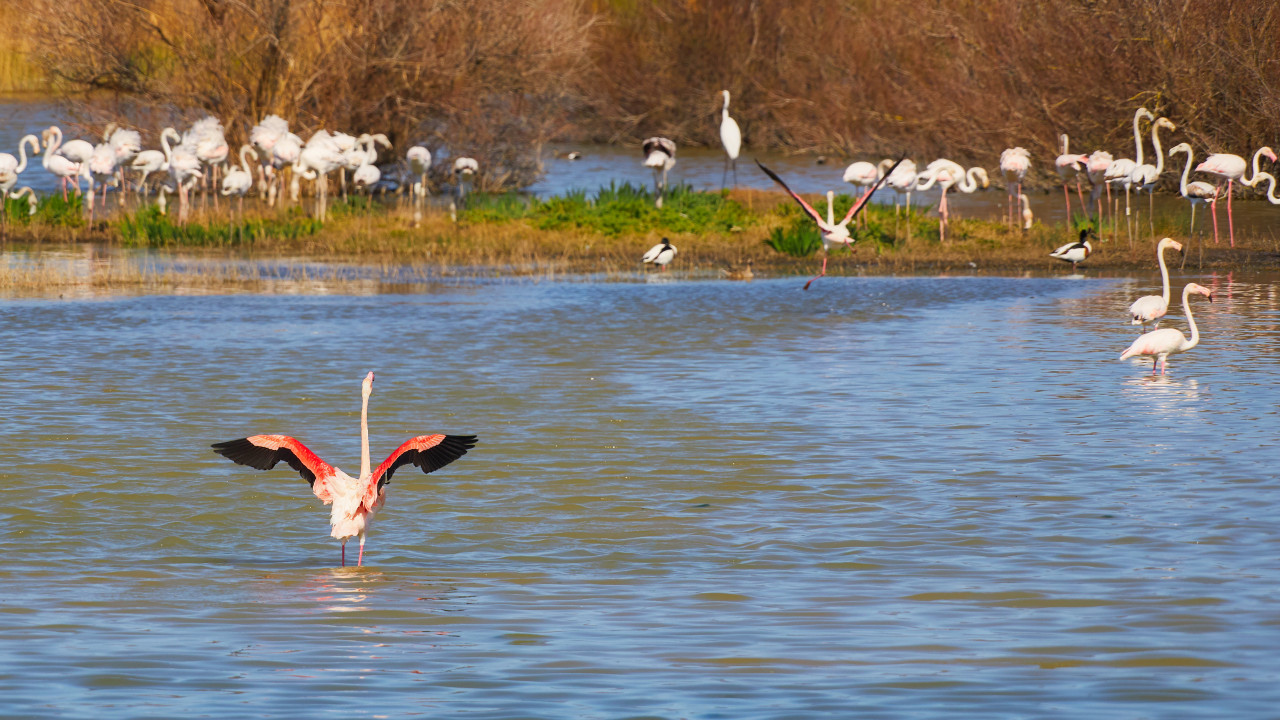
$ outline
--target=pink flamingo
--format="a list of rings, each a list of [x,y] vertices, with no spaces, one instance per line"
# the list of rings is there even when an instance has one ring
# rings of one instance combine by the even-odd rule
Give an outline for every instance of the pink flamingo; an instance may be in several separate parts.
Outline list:
[[[353,478],[322,460],[295,438],[285,435],[257,435],[212,445],[215,451],[237,463],[267,471],[283,460],[309,482],[314,493],[323,503],[333,505],[331,514],[332,536],[342,541],[342,563],[345,567],[345,544],[351,537],[360,536],[360,551],[357,565],[361,565],[367,529],[373,515],[385,503],[387,486],[397,468],[411,463],[428,473],[441,468],[462,456],[477,443],[475,435],[423,435],[412,438],[401,445],[376,468],[371,470],[367,418],[368,404],[375,373],[369,372],[362,383],[361,440],[361,469],[359,478]]]
[[[1181,331],[1171,328],[1155,330],[1140,336],[1121,355],[1119,359],[1124,360],[1137,355],[1154,355],[1153,375],[1158,365],[1163,375],[1167,367],[1167,359],[1169,355],[1185,352],[1193,348],[1198,344],[1200,336],[1189,305],[1189,295],[1193,292],[1207,296],[1212,303],[1213,295],[1209,289],[1195,283],[1189,283],[1184,288],[1182,295],[1182,303],[1191,332],[1189,341]]]
[[[834,193],[828,192],[827,217],[825,221],[817,211],[787,186],[785,182],[772,171],[757,160],[756,163],[766,174],[786,191],[818,225],[823,245],[824,256],[820,273],[805,284],[805,291],[817,279],[825,275],[829,248],[833,245],[841,245],[852,248],[853,242],[848,226],[870,199],[875,192],[902,162],[903,158],[899,159],[859,200],[855,202],[841,222],[835,223],[832,204]]]
[[[1072,178],[1076,179],[1078,198],[1087,218],[1088,209],[1083,200],[1079,177],[1080,173],[1085,170],[1090,158],[1086,154],[1069,154],[1069,136],[1064,133],[1059,136],[1063,152],[1055,160],[1055,168],[1063,184],[1067,223],[1071,223],[1071,217],[1069,201],[1068,182]]]
[[[1133,186],[1132,174],[1144,161],[1144,151],[1140,128],[1140,121],[1144,118],[1155,121],[1154,115],[1144,107],[1140,107],[1135,113],[1132,123],[1135,146],[1136,160],[1127,158],[1116,159],[1111,162],[1105,173],[1105,180],[1109,185],[1115,184],[1124,186],[1126,193],[1126,222],[1131,248],[1132,246],[1132,233],[1130,201],[1130,192]],[[1113,235],[1117,234],[1115,214],[1113,209]]]
[[[1001,155],[999,166],[1006,182],[1007,198],[1007,207],[1006,218],[1007,224],[1013,224],[1014,210],[1015,205],[1020,205],[1021,201],[1023,182],[1030,166],[1029,151],[1021,147],[1015,147],[1004,150]],[[1016,199],[1013,190],[1014,184],[1017,188]]]
[[[982,167],[972,167],[966,172],[964,168],[956,162],[946,159],[938,159],[928,165],[925,171],[919,174],[916,190],[920,192],[927,191],[936,183],[942,188],[939,210],[941,216],[940,229],[940,242],[944,240],[949,221],[949,210],[947,200],[947,193],[953,186],[962,192],[971,193],[977,190],[980,182],[983,189],[989,185],[989,177]]]
[[[1238,182],[1242,185],[1252,187],[1258,180],[1260,157],[1265,155],[1274,163],[1278,159],[1275,153],[1270,147],[1262,147],[1255,152],[1252,161],[1253,176],[1247,179],[1243,176],[1246,170],[1245,160],[1237,155],[1220,153],[1211,155],[1196,167],[1196,171],[1216,176],[1219,180],[1218,184],[1219,190],[1223,180],[1227,181],[1228,188],[1226,196],[1228,204],[1229,234],[1231,247],[1234,247],[1234,234],[1231,196],[1234,182]],[[1216,201],[1212,207],[1216,227]]]
[[[1163,255],[1164,249],[1172,247],[1180,253],[1184,252],[1182,244],[1166,237],[1159,242],[1156,249],[1162,280],[1162,295],[1150,295],[1141,297],[1132,303],[1129,309],[1132,325],[1142,325],[1145,332],[1147,325],[1153,323],[1158,329],[1160,319],[1166,315],[1170,296],[1170,287],[1168,270]]]
[[[1101,195],[1104,187],[1107,195],[1107,207],[1111,207],[1110,186],[1105,181],[1106,173],[1114,158],[1109,152],[1098,150],[1089,156],[1086,166],[1086,174],[1092,186],[1091,193],[1091,203],[1096,205],[1097,213],[1095,225],[1101,230],[1102,214]]]

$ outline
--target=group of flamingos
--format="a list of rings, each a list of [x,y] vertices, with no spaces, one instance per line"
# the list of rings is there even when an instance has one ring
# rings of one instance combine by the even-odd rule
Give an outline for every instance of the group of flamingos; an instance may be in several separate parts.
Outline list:
[[[379,147],[392,147],[385,135],[365,133],[357,136],[341,132],[316,131],[307,141],[289,130],[287,120],[270,114],[250,130],[250,143],[241,146],[236,166],[221,122],[212,116],[196,121],[183,133],[169,126],[160,133],[161,150],[143,150],[140,132],[110,125],[98,144],[79,139],[65,141],[61,128],[52,125],[38,137],[30,133],[19,140],[19,157],[0,152],[0,193],[15,200],[25,196],[34,214],[36,205],[35,193],[28,187],[14,190],[29,160],[39,156],[44,169],[59,179],[64,200],[72,186],[79,194],[81,181],[87,181],[86,205],[92,222],[97,191],[105,208],[108,188],[125,189],[150,195],[149,178],[157,178],[158,205],[164,213],[169,193],[179,196],[179,221],[187,220],[190,191],[201,187],[217,201],[218,195],[238,198],[243,211],[243,198],[257,185],[259,194],[271,207],[277,203],[287,170],[290,177],[289,198],[297,202],[303,178],[315,183],[315,217],[326,218],[329,176],[338,172],[344,194],[349,172],[353,187],[369,191],[382,180],[382,172],[377,164]],[[433,162],[428,148],[416,144],[407,151],[403,165],[407,167],[409,193],[418,208],[429,194],[427,176]],[[456,157],[452,167],[459,199],[480,168],[472,157]]]
[[[1063,188],[1067,219],[1071,217],[1069,183],[1075,181],[1080,209],[1099,231],[1106,211],[1112,216],[1112,236],[1118,234],[1118,189],[1125,190],[1125,218],[1131,245],[1133,237],[1131,193],[1146,191],[1149,196],[1149,223],[1154,237],[1153,192],[1164,170],[1164,154],[1159,135],[1160,130],[1176,131],[1176,125],[1166,117],[1156,118],[1148,109],[1139,107],[1133,118],[1135,159],[1117,158],[1102,149],[1088,155],[1069,153],[1069,136],[1060,134],[1061,153],[1053,163]],[[851,247],[855,240],[847,227],[876,189],[886,185],[911,207],[911,194],[939,187],[940,240],[946,239],[949,216],[947,194],[950,189],[968,193],[990,186],[990,178],[984,167],[965,167],[949,159],[936,159],[922,169],[905,157],[878,162],[856,161],[846,168],[842,180],[862,189],[858,199],[840,223],[835,223],[833,207],[834,192],[829,192],[826,218],[789,188],[776,173],[761,165],[763,171],[791,195],[819,227],[825,255],[834,246]],[[1263,156],[1274,163],[1278,158],[1270,147],[1261,147],[1254,153],[1251,168],[1241,156],[1224,153],[1211,154],[1194,169],[1217,180],[1215,184],[1203,181],[1188,182],[1194,160],[1192,147],[1183,141],[1168,150],[1168,155],[1186,154],[1178,193],[1191,203],[1190,235],[1194,233],[1195,206],[1208,203],[1213,211],[1214,237],[1218,243],[1217,201],[1226,194],[1230,244],[1234,248],[1234,225],[1231,199],[1235,186],[1258,187],[1265,180],[1269,182],[1266,198],[1273,204],[1280,204],[1275,177],[1259,168]],[[1020,211],[1022,227],[1029,230],[1034,219],[1023,184],[1031,168],[1031,153],[1019,146],[1001,152],[999,167],[1007,188],[1006,223],[1014,224]],[[657,207],[662,207],[669,173],[676,163],[676,144],[666,137],[650,137],[642,145],[645,166],[653,170]],[[729,112],[730,92],[724,90],[720,134],[726,155],[723,185],[732,169],[736,185],[736,163],[742,148],[742,132]],[[1079,240],[1056,249],[1050,256],[1075,264],[1087,258],[1094,248],[1084,232]],[[1146,162],[1141,124],[1148,120],[1156,164]],[[1092,187],[1088,203],[1084,199],[1081,179],[1087,179]],[[821,270],[815,280],[825,274],[826,258]],[[1113,208],[1111,189],[1117,187]]]

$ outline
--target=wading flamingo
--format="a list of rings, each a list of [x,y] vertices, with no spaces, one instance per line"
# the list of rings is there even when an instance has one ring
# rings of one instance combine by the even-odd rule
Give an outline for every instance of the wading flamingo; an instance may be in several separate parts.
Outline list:
[[[5,199],[17,184],[19,174],[26,169],[28,162],[26,147],[28,143],[32,146],[33,156],[40,153],[40,139],[32,134],[27,134],[19,141],[19,150],[20,160],[9,153],[0,153],[0,211],[4,210]],[[7,236],[7,212],[0,212],[0,236]]]
[[[742,137],[740,129],[737,123],[729,114],[730,93],[727,89],[723,91],[724,102],[722,113],[722,119],[720,127],[720,137],[726,153],[726,160],[725,171],[722,177],[722,189],[724,188],[730,166],[732,165],[735,188],[737,184],[736,175],[736,161],[739,156],[742,142]]]
[[[1220,191],[1223,179],[1228,183],[1226,195],[1228,208],[1230,247],[1234,247],[1233,217],[1231,196],[1234,182],[1238,182],[1242,185],[1252,187],[1258,180],[1260,158],[1265,155],[1274,163],[1277,159],[1275,152],[1269,147],[1262,147],[1255,152],[1252,159],[1252,167],[1253,175],[1249,178],[1245,179],[1246,164],[1242,157],[1232,154],[1212,154],[1196,167],[1196,171],[1212,175],[1219,178],[1218,185]],[[1211,206],[1216,226],[1216,202]]]
[[[823,245],[823,261],[820,273],[805,284],[806,291],[815,280],[825,275],[829,250],[832,245],[843,245],[852,251],[853,239],[848,229],[849,223],[853,220],[883,183],[903,163],[903,158],[899,158],[883,177],[860,199],[854,203],[840,223],[834,221],[833,199],[834,193],[828,192],[827,219],[823,219],[814,208],[788,187],[784,181],[756,159],[756,163],[767,175],[784,189],[818,225]]]
[[[1189,283],[1184,288],[1182,295],[1182,304],[1191,332],[1191,338],[1187,339],[1181,331],[1171,328],[1155,330],[1140,336],[1120,356],[1120,361],[1139,355],[1150,355],[1155,356],[1153,360],[1153,375],[1158,365],[1161,375],[1166,371],[1168,355],[1185,352],[1193,348],[1198,344],[1200,336],[1189,305],[1189,295],[1193,292],[1206,296],[1212,303],[1213,297],[1211,290],[1195,283]]]
[[[1086,166],[1086,174],[1091,184],[1091,204],[1095,205],[1097,213],[1094,225],[1100,230],[1102,226],[1102,205],[1101,196],[1104,189],[1107,195],[1107,208],[1111,208],[1110,185],[1105,182],[1105,175],[1113,160],[1113,156],[1108,152],[1099,150],[1094,152],[1089,156]]]
[[[226,196],[235,196],[239,198],[239,211],[243,216],[243,202],[245,194],[252,188],[254,182],[252,170],[248,158],[251,154],[256,162],[258,157],[257,152],[248,144],[243,144],[240,149],[239,154],[242,165],[237,168],[233,163],[229,168],[221,183],[221,195]]]
[[[983,189],[989,185],[989,178],[984,168],[973,167],[966,171],[956,162],[945,159],[938,159],[931,163],[917,178],[918,184],[916,190],[920,192],[927,191],[936,183],[942,188],[939,210],[941,217],[940,228],[940,241],[945,241],[949,220],[949,211],[947,199],[947,193],[950,188],[955,187],[962,192],[971,193],[977,190],[980,182]]]
[[[368,406],[375,374],[371,371],[362,382],[361,437],[361,467],[359,477],[353,478],[322,460],[295,438],[285,435],[259,435],[213,444],[214,451],[237,463],[267,471],[283,460],[308,481],[315,495],[326,505],[331,504],[331,536],[342,541],[342,563],[345,567],[345,545],[348,539],[358,536],[361,542],[357,565],[361,565],[367,530],[372,517],[385,501],[387,486],[397,468],[411,463],[428,473],[441,468],[462,456],[476,444],[476,436],[434,434],[415,437],[402,444],[376,468],[371,469],[367,418]]]
[[[69,182],[74,180],[78,193],[79,189],[78,181],[81,170],[81,164],[58,153],[62,138],[62,131],[56,126],[51,126],[41,133],[45,148],[42,163],[46,170],[59,179],[65,202],[68,198],[67,187]]]
[[[1185,142],[1172,147],[1168,152],[1171,157],[1176,153],[1186,153],[1187,159],[1181,176],[1179,192],[1182,197],[1188,200],[1191,206],[1191,215],[1188,237],[1194,237],[1194,220],[1197,205],[1216,202],[1218,192],[1218,188],[1211,184],[1203,181],[1188,182],[1188,177],[1193,161],[1193,152],[1191,146]],[[1218,241],[1218,230],[1215,214],[1214,219],[1215,245]]]
[[[667,175],[676,163],[676,145],[672,140],[662,137],[652,137],[645,140],[642,145],[642,151],[645,157],[643,165],[652,169],[654,174],[656,195],[655,206],[660,209],[663,205],[667,183]]]
[[[1153,324],[1156,329],[1159,325],[1160,319],[1166,315],[1170,296],[1170,287],[1168,270],[1164,259],[1163,250],[1171,247],[1180,253],[1184,252],[1182,244],[1166,237],[1159,242],[1156,249],[1162,280],[1162,294],[1143,296],[1133,302],[1129,308],[1129,313],[1132,325],[1142,325],[1145,333],[1147,324]]]
[[[678,251],[675,246],[671,244],[668,238],[663,237],[662,242],[649,249],[642,257],[642,262],[646,264],[653,264],[666,271],[666,266],[670,263]]]
[[[1131,173],[1131,181],[1138,192],[1148,191],[1149,199],[1149,225],[1152,236],[1154,237],[1154,216],[1153,198],[1155,186],[1164,168],[1164,153],[1159,139],[1158,130],[1163,127],[1173,132],[1177,128],[1168,118],[1162,117],[1154,122],[1151,127],[1151,137],[1157,161],[1154,166],[1149,163],[1139,163]]]
[[[134,157],[130,165],[130,169],[142,172],[135,190],[137,192],[144,192],[146,188],[146,181],[149,175],[167,169],[165,165],[165,156],[162,151],[154,150],[142,150]]]
[[[1022,208],[1021,212],[1022,222],[1022,230],[1031,230],[1034,220],[1034,216],[1030,207],[1029,198],[1025,193],[1022,197]]]
[[[458,205],[462,205],[465,197],[465,188],[466,184],[471,182],[479,170],[478,160],[468,157],[460,157],[455,160],[453,170],[456,178],[455,185]]]
[[[429,189],[427,181],[427,176],[431,167],[432,157],[430,151],[424,146],[416,145],[408,149],[406,156],[411,176],[416,179],[411,184],[411,197],[416,207],[424,202],[429,193]]]
[[[999,166],[1006,183],[1007,196],[1006,215],[1006,224],[1013,224],[1014,207],[1020,204],[1023,182],[1030,166],[1030,152],[1023,147],[1015,147],[1004,150],[1001,155]],[[1014,190],[1015,184],[1017,189],[1015,198]]]
[[[847,167],[843,175],[843,181],[859,188],[858,199],[861,199],[862,195],[883,176],[882,168],[892,164],[893,160],[887,160],[885,165],[878,167],[870,162],[862,161],[854,162]]]
[[[1064,133],[1059,136],[1062,152],[1055,160],[1055,169],[1063,184],[1067,223],[1070,224],[1071,218],[1069,199],[1068,183],[1072,178],[1076,180],[1078,197],[1087,219],[1089,212],[1083,200],[1079,177],[1080,173],[1084,171],[1089,160],[1089,156],[1081,154],[1069,154],[1069,136]]]
[[[1049,254],[1051,257],[1072,263],[1072,272],[1076,271],[1078,263],[1088,258],[1093,251],[1093,247],[1088,237],[1094,234],[1093,230],[1087,228],[1080,231],[1079,241],[1062,245]]]
[[[168,170],[179,197],[179,223],[186,222],[189,208],[188,196],[190,187],[203,176],[200,161],[194,150],[194,143],[188,143],[172,126],[163,130],[161,134],[161,144],[165,153]],[[168,142],[170,138],[179,141],[178,147],[173,147]]]
[[[1131,213],[1130,206],[1130,193],[1133,183],[1132,174],[1144,161],[1144,151],[1140,128],[1140,119],[1156,120],[1151,112],[1143,106],[1136,111],[1132,122],[1135,147],[1136,160],[1125,158],[1113,160],[1107,169],[1105,175],[1105,180],[1108,185],[1123,185],[1126,193],[1126,221],[1130,244],[1132,248],[1132,228],[1129,221]],[[1112,208],[1113,226],[1113,237],[1116,233],[1115,212]]]

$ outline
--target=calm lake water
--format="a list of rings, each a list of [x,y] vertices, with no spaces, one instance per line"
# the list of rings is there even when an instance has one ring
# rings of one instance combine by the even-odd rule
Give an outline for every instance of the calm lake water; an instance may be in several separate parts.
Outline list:
[[[1116,358],[1137,334],[1123,321],[1126,304],[1158,283],[1156,273],[1136,279],[824,278],[805,294],[801,282],[466,283],[360,295],[147,297],[0,301],[0,382],[9,470],[0,490],[6,563],[0,613],[0,689],[6,717],[171,718],[175,717],[776,718],[1271,718],[1280,700],[1280,544],[1276,442],[1280,299],[1276,275],[1174,275],[1215,288],[1218,301],[1193,305],[1205,339],[1160,378]],[[370,368],[378,373],[369,415],[375,462],[410,435],[433,431],[478,434],[475,451],[430,477],[402,468],[371,531],[364,568],[340,567],[324,509],[292,470],[254,471],[214,455],[209,443],[267,432],[294,434],[336,466],[358,470],[360,379]],[[1186,328],[1179,310],[1164,325]]]

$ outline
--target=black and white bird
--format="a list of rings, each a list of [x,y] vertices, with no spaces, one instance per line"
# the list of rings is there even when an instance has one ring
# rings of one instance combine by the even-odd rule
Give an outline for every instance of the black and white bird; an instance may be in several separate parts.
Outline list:
[[[652,137],[643,141],[642,150],[645,157],[644,166],[653,169],[655,181],[656,199],[655,204],[657,208],[662,208],[667,182],[667,175],[675,164],[676,145],[672,140],[662,137]]]
[[[671,244],[668,238],[664,237],[661,243],[654,246],[647,251],[642,258],[642,262],[646,264],[653,264],[664,269],[672,260],[678,251],[675,246]]]
[[[1093,251],[1092,243],[1087,239],[1094,231],[1088,228],[1080,231],[1079,241],[1063,245],[1051,252],[1049,256],[1071,263],[1075,272],[1077,263],[1086,259]]]

